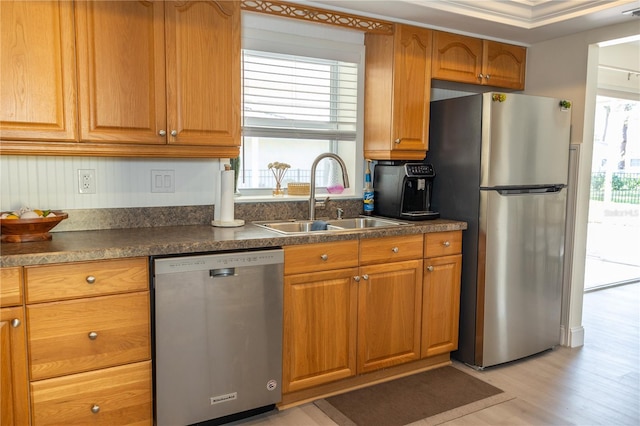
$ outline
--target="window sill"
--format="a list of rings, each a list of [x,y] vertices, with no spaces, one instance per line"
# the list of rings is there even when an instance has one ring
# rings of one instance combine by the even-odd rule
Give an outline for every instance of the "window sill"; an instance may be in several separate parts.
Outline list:
[[[264,195],[247,195],[241,194],[234,197],[235,203],[271,202],[287,202],[308,201],[310,196],[294,196],[286,195],[282,196]],[[326,192],[318,192],[316,195],[316,199],[323,199],[328,197],[332,200],[344,200],[359,199],[361,198],[353,194],[330,194]]]

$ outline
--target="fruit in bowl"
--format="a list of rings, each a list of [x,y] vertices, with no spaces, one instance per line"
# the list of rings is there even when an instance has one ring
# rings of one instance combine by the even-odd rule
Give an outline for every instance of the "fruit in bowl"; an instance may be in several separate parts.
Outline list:
[[[17,211],[2,212],[0,215],[0,231],[1,235],[0,240],[3,242],[19,242],[42,241],[52,240],[52,235],[48,232],[52,229],[60,222],[68,217],[67,213],[60,211],[32,209],[24,207]]]

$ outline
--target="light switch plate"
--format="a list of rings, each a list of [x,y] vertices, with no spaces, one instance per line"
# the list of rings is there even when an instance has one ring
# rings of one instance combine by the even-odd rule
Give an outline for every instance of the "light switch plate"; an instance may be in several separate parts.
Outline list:
[[[151,170],[151,193],[175,193],[175,170]]]

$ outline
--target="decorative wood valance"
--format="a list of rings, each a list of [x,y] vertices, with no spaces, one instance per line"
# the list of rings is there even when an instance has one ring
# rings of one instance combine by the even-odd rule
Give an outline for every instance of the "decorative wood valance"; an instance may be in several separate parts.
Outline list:
[[[255,0],[241,0],[241,6],[242,10],[257,12],[290,18],[327,24],[359,30],[370,33],[394,34],[394,24],[390,22],[333,11],[279,1]]]

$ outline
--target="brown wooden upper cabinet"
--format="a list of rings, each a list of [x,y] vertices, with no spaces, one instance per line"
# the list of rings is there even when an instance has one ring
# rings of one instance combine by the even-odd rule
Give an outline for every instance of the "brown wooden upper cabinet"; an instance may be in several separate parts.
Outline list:
[[[63,141],[77,141],[76,85],[73,14],[73,3],[65,1],[27,2],[23,1],[0,1],[0,79],[0,138],[14,140],[49,139]]]
[[[24,2],[2,1],[2,152],[23,154],[175,157],[236,157],[240,144],[240,95],[241,91],[240,58],[240,3],[235,1],[135,1]],[[74,9],[75,13],[75,51],[74,46]],[[9,36],[7,28],[14,28]]]
[[[240,122],[240,16],[239,2],[227,1],[194,2],[100,1],[102,2],[77,2],[77,16],[80,123],[80,140],[85,141],[133,142],[147,144],[210,145],[239,146]]]
[[[486,40],[439,31],[433,31],[432,78],[442,80],[485,85],[519,90],[523,90],[525,84],[526,48],[509,44]]]
[[[366,158],[380,160],[396,159],[421,160],[425,157],[428,146],[430,90],[431,86],[431,53],[432,31],[422,28],[396,24],[394,35],[369,34],[365,35],[366,55],[365,84],[365,109],[364,154]]]

